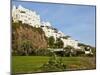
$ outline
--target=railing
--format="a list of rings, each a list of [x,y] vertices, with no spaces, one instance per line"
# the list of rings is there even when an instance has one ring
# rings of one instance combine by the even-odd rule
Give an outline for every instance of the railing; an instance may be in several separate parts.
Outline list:
[[[55,49],[49,48],[48,48],[49,50],[53,52],[58,51],[66,51],[62,48]]]

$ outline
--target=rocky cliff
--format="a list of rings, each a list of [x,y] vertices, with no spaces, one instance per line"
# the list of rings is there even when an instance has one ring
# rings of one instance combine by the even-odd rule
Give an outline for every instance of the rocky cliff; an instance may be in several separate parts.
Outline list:
[[[35,49],[42,49],[43,47],[43,49],[46,48],[47,48],[47,41],[44,33],[42,29],[40,28],[35,28],[29,25],[20,23],[12,23],[12,46],[13,50],[21,50],[21,49],[24,45],[26,49],[27,48],[29,47],[29,46]],[[25,42],[27,42],[27,45],[25,46]]]

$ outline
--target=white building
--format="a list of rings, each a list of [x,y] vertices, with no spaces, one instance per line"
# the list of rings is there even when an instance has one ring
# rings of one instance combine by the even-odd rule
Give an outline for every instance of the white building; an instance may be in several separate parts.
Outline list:
[[[46,37],[50,37],[53,36],[55,40],[55,42],[57,38],[61,38],[62,41],[63,41],[64,45],[63,47],[67,47],[69,45],[75,48],[76,49],[80,49],[80,47],[78,47],[78,41],[74,40],[70,38],[66,39],[62,38],[63,37],[66,35],[60,31],[59,31],[55,28],[53,28],[51,24],[49,23],[51,22],[42,22],[42,25],[41,26],[43,30],[45,33]]]
[[[63,40],[64,46],[63,47],[71,46],[75,48],[76,49],[80,49],[80,47],[78,45],[78,41],[74,40],[70,38],[67,39],[61,38],[62,42]]]
[[[44,31],[46,36],[49,37],[53,36],[56,41],[56,38],[59,38],[64,36],[64,34],[60,31],[59,31],[55,28],[53,28],[51,24],[49,23],[51,22],[42,22],[42,25],[41,26],[43,30]]]
[[[40,16],[35,13],[37,12],[33,11],[32,11],[23,7],[20,5],[18,7],[14,6],[12,8],[12,19],[14,22],[23,21],[21,22],[29,25],[30,25],[34,27],[40,27]]]
[[[85,51],[85,54],[92,54],[93,56],[93,53],[90,47],[87,47]]]

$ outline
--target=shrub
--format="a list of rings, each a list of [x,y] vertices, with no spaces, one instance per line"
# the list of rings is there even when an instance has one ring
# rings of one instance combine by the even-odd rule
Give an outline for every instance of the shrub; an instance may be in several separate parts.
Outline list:
[[[76,56],[85,56],[85,52],[81,50],[76,50]]]
[[[97,48],[93,47],[91,49],[93,53],[93,56],[96,56],[96,49]]]
[[[77,56],[77,51],[75,50],[74,49],[72,53],[71,51],[71,55],[73,56]]]
[[[62,58],[60,58],[58,59],[55,54],[49,59],[49,61],[48,62],[42,65],[41,70],[45,72],[56,71],[64,71],[66,69],[66,65],[62,62]]]
[[[70,56],[70,50],[66,50],[65,52],[65,56],[68,56],[66,57]]]
[[[58,56],[65,56],[65,52],[63,51],[55,51],[54,53]]]
[[[65,56],[72,56],[72,51],[73,53],[74,49],[72,46],[68,46],[64,48],[65,52]]]
[[[46,49],[38,49],[36,53],[36,55],[41,56],[52,56],[52,52],[50,50]]]

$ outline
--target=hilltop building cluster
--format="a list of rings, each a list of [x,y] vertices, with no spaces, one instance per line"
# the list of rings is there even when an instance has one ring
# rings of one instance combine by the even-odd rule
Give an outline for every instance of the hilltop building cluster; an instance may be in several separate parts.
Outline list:
[[[37,28],[40,27],[41,24],[40,19],[40,15],[39,15],[34,11],[32,11],[21,6],[21,5],[17,6],[19,7],[13,6],[12,11],[12,20],[15,22],[21,21],[21,22],[32,26]]]
[[[62,47],[67,47],[65,46],[69,45],[77,49],[81,49],[80,48],[78,45],[78,41],[71,39],[70,37],[66,39],[67,38],[62,38],[66,36],[63,32],[60,31],[53,27],[52,26],[50,22],[43,22],[45,21],[42,22],[40,18],[40,14],[39,16],[36,12],[25,8],[20,5],[18,7],[14,6],[12,8],[12,19],[15,23],[16,22],[22,21],[21,22],[32,26],[37,28],[41,27],[45,33],[46,37],[50,37],[53,36],[56,41],[57,38],[61,38],[62,42],[63,40],[64,46]]]

